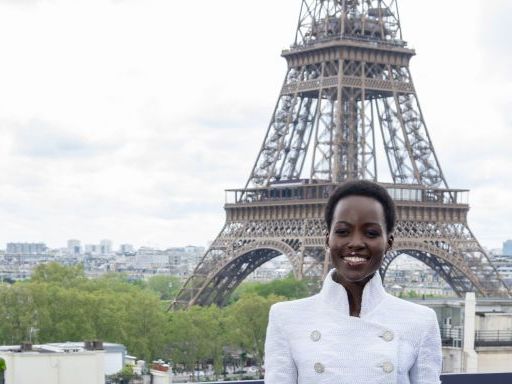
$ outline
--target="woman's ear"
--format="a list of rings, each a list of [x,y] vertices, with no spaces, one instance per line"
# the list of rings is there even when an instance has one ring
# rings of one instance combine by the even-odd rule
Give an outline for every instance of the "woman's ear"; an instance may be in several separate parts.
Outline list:
[[[391,233],[388,237],[386,251],[390,251],[392,248],[394,241],[394,237]]]
[[[325,238],[325,247],[328,248],[329,248],[329,231],[326,231]]]

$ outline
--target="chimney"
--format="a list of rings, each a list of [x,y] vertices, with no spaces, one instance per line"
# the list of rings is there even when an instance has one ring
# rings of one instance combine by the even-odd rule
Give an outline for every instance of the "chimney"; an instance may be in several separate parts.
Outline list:
[[[94,350],[94,348],[93,341],[87,340],[85,341],[84,342],[84,348],[86,351],[90,351]]]
[[[101,350],[105,349],[103,347],[103,341],[99,340],[95,340],[94,342],[93,340],[93,349],[96,350]]]

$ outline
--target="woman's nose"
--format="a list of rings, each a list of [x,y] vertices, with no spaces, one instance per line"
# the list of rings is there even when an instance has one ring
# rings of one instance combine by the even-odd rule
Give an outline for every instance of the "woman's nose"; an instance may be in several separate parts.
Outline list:
[[[349,248],[359,248],[364,247],[364,242],[361,234],[357,233],[353,233],[350,239],[349,245],[348,243]]]

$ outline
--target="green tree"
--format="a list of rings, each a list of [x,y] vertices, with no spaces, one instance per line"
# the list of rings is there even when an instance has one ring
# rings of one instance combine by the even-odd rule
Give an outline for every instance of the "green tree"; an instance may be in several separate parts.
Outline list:
[[[47,264],[41,264],[35,268],[31,276],[31,282],[41,282],[59,284],[63,286],[75,286],[77,283],[86,279],[83,267],[83,265],[69,266],[64,266],[56,262],[52,262]]]
[[[245,294],[251,293],[268,298],[270,295],[279,296],[290,300],[303,298],[311,295],[310,288],[309,289],[310,282],[307,280],[298,280],[291,276],[285,278],[276,280],[266,283],[252,282],[244,283],[233,293],[231,302],[235,301]]]
[[[96,337],[92,319],[97,308],[96,296],[92,293],[75,288],[65,287],[56,284],[52,284],[47,287],[48,301],[46,308],[48,315],[50,321],[45,325],[41,326],[40,331],[41,342],[52,342],[70,340],[86,340],[93,339]]]
[[[227,308],[227,327],[230,331],[228,336],[231,344],[241,348],[254,356],[260,369],[263,363],[264,345],[268,320],[268,315],[271,305],[284,299],[285,298],[272,295],[264,297],[254,294],[244,294],[238,301]]]
[[[135,376],[134,372],[133,371],[133,367],[130,365],[125,365],[120,372],[117,373],[112,375],[107,376],[108,379],[114,383],[123,384],[128,384]]]
[[[169,315],[168,338],[168,352],[173,361],[184,365],[187,370],[191,371],[197,367],[197,364],[203,364],[209,361],[213,361],[214,371],[217,377],[223,372],[224,346],[228,344],[224,310],[216,306],[208,307],[192,307],[192,309],[173,312]]]
[[[100,340],[124,344],[132,354],[148,361],[158,358],[171,359],[175,362],[184,364],[188,370],[193,370],[198,364],[213,363],[217,375],[222,372],[225,346],[241,347],[244,353],[253,355],[261,365],[269,306],[278,300],[304,296],[308,285],[290,278],[267,284],[248,284],[237,302],[227,308],[209,307],[194,307],[188,310],[167,313],[161,304],[160,298],[169,293],[169,281],[176,290],[180,286],[169,279],[152,279],[146,284],[137,285],[130,282],[125,274],[109,274],[96,279],[86,279],[82,267],[67,267],[52,263],[37,267],[31,280],[10,285],[0,284],[0,343],[13,344],[30,339],[38,343],[72,340]],[[274,292],[279,292],[283,297],[277,298]]]
[[[177,294],[182,284],[180,279],[175,276],[161,275],[157,275],[150,278],[147,282],[147,287],[152,290],[156,292],[160,295],[160,300],[172,300]]]
[[[3,344],[15,344],[29,339],[30,335],[30,330],[37,322],[37,308],[34,301],[32,291],[28,285],[18,283],[10,287],[4,285],[0,286],[0,338]]]
[[[148,291],[142,291],[129,295],[123,295],[121,301],[125,307],[124,315],[121,321],[124,327],[126,338],[123,339],[124,344],[139,357],[141,357],[147,361],[150,361],[160,355],[165,341],[164,338],[166,322],[166,315],[161,309],[159,299],[155,293]]]
[[[219,376],[223,372],[224,347],[227,343],[227,331],[226,326],[225,311],[216,306],[213,305],[201,311],[201,317],[204,341],[204,352],[203,359],[212,358],[214,370],[216,376]]]
[[[33,342],[54,342],[70,340],[80,341],[93,339],[124,344],[133,355],[149,360],[162,355],[167,314],[161,309],[159,297],[154,291],[130,283],[125,275],[109,275],[96,279],[86,279],[82,267],[67,267],[52,263],[39,266],[29,282],[19,282],[12,285],[0,285],[0,342],[7,344],[19,343],[32,338]]]
[[[0,384],[4,384],[5,383],[5,379],[6,363],[4,359],[0,357]]]
[[[193,320],[199,316],[199,312],[204,310],[200,307],[194,307],[187,310],[181,310],[173,312],[169,314],[167,330],[167,343],[166,350],[174,362],[184,365],[186,371],[191,371],[195,368],[197,363],[204,357],[201,349],[200,341],[203,336],[200,322]]]

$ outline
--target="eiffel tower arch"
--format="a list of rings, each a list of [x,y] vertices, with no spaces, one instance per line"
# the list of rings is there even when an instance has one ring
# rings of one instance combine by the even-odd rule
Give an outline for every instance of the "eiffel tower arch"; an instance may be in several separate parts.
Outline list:
[[[325,275],[329,265],[325,256],[323,211],[328,195],[342,182],[355,179],[366,179],[380,182],[378,174],[385,165],[392,182],[383,183],[396,202],[398,216],[394,251],[386,255],[380,272],[384,277],[391,262],[400,254],[406,254],[420,260],[438,273],[460,295],[467,291],[475,291],[483,296],[511,294],[468,226],[468,190],[449,189],[427,129],[409,68],[410,59],[416,54],[403,39],[396,0],[302,0],[295,40],[282,54],[287,63],[287,70],[269,126],[245,187],[226,191],[226,220],[225,225],[177,296],[173,306],[225,304],[232,291],[256,268],[278,255],[286,255],[297,278]],[[385,160],[377,164],[377,146],[380,142]]]

